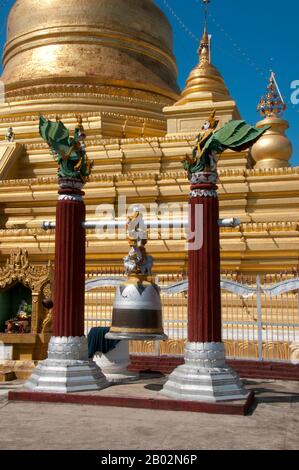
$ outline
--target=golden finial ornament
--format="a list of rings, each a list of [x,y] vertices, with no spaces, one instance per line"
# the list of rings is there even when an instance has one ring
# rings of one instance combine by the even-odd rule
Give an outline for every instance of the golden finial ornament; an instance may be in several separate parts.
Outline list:
[[[289,126],[289,122],[282,118],[283,113],[286,109],[286,105],[278,86],[274,72],[272,70],[266,92],[261,99],[257,108],[263,118],[260,122],[257,123],[257,127],[261,128],[265,126],[270,126],[263,136],[253,146],[251,150],[251,155],[255,164],[255,168],[278,168],[289,167],[292,154],[292,144],[285,133]]]
[[[281,117],[286,109],[286,105],[280,92],[276,79],[274,72],[271,71],[269,82],[266,93],[262,97],[257,107],[257,111],[260,112],[261,116],[266,117]]]
[[[211,62],[210,47],[210,37],[207,32],[207,26],[208,6],[211,0],[201,0],[203,1],[204,9],[204,30],[203,35],[200,41],[198,52],[200,59],[200,63],[205,63],[203,62],[209,63]]]

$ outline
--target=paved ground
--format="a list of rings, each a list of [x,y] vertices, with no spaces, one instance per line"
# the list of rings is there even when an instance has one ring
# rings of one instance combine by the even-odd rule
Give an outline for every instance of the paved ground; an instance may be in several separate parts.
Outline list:
[[[299,382],[265,381],[247,380],[247,387],[256,389],[258,404],[248,417],[201,414],[196,413],[142,410],[123,408],[54,404],[43,404],[19,402],[7,402],[7,393],[9,388],[21,388],[22,382],[15,382],[8,384],[0,383],[0,420],[1,426],[0,449],[52,450],[57,449],[135,450],[140,449],[150,450],[165,449],[195,450],[208,449],[256,449],[299,450]]]

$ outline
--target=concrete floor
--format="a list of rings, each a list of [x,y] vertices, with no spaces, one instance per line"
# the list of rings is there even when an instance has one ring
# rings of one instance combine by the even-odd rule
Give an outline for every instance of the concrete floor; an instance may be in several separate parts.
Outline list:
[[[255,409],[248,417],[204,414],[184,412],[157,411],[123,408],[87,406],[82,405],[46,404],[23,402],[7,402],[7,390],[22,388],[22,382],[0,383],[0,420],[1,424],[0,449],[10,450],[14,449],[41,450],[85,450],[89,449],[102,450],[173,450],[177,449],[184,450],[249,449],[299,450],[299,382],[246,380],[246,386],[255,390],[258,401]]]

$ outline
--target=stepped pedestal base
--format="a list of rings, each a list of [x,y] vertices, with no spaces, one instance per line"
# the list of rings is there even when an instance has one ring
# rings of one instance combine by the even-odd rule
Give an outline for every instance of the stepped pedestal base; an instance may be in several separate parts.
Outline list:
[[[109,386],[109,383],[98,366],[92,361],[88,360],[88,352],[87,341],[85,337],[52,337],[49,344],[48,355],[48,359],[39,363],[24,386],[34,392],[47,392],[66,393],[87,391],[100,390]]]
[[[232,400],[246,400],[250,393],[245,389],[237,373],[230,367],[226,364],[224,346],[222,343],[188,343],[186,347],[185,360],[185,364],[178,367],[172,372],[163,388],[162,394],[168,397],[183,400],[214,403]]]
[[[128,367],[130,364],[129,346],[129,342],[125,340],[121,340],[116,346],[115,348],[105,354],[100,352],[95,353],[93,359],[97,365],[98,365],[109,382],[118,383],[124,383],[138,380],[139,376],[139,372],[132,372],[128,371]]]

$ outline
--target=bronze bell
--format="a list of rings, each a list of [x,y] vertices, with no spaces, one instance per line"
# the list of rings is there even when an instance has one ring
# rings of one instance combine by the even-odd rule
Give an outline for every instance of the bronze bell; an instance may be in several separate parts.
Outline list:
[[[145,246],[147,242],[146,237],[146,230],[143,225],[142,214],[136,209],[134,213],[129,219],[127,226],[129,230],[129,241],[131,248],[129,254],[124,260],[127,277],[128,276],[127,280],[117,287],[113,308],[112,323],[110,330],[105,336],[108,339],[144,340],[149,339],[157,339],[166,340],[167,336],[164,333],[162,321],[162,306],[160,294],[160,289],[155,283],[150,280],[153,258],[146,253]]]
[[[168,337],[164,334],[162,322],[162,308],[159,287],[154,283],[148,281],[146,277],[138,276],[140,277],[129,277],[128,280],[117,287],[113,309],[112,324],[109,333],[105,334],[107,339],[128,339],[133,340],[156,339],[164,340]]]

